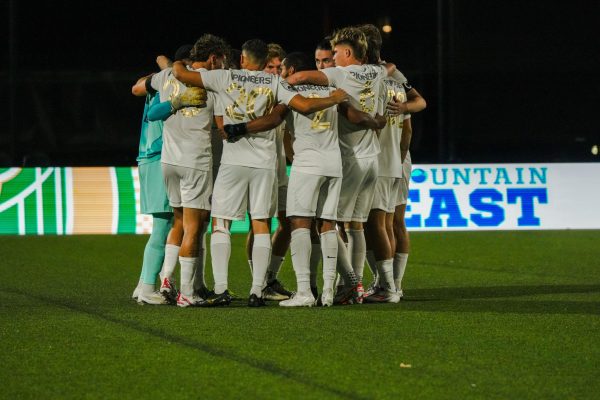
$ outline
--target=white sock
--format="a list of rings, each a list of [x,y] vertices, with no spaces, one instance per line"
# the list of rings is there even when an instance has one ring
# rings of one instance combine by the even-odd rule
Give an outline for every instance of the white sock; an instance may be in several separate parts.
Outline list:
[[[394,277],[393,272],[393,258],[377,261],[377,267],[379,279],[379,286],[391,291],[395,291]]]
[[[355,286],[358,284],[358,280],[351,265],[346,248],[342,239],[338,234],[337,236],[338,250],[337,269],[341,276],[341,277],[338,281],[338,286],[348,285],[351,286]]]
[[[252,286],[250,294],[254,294],[259,297],[262,297],[262,290],[266,278],[266,274],[270,259],[271,253],[271,241],[270,234],[254,234],[254,242],[252,250],[252,263],[253,267],[252,278]]]
[[[183,257],[179,256],[179,262],[181,266],[180,273],[180,289],[182,294],[189,297],[193,296],[194,282],[195,269],[198,257]]]
[[[321,245],[320,244],[311,243],[310,270],[310,286],[316,289],[317,285],[318,267],[322,257]]]
[[[336,266],[338,259],[338,240],[339,236],[336,230],[332,230],[321,233],[320,236],[323,265],[323,290],[329,289],[333,289],[333,287],[336,275]]]
[[[310,230],[305,228],[299,228],[292,231],[291,236],[290,251],[291,249],[293,268],[295,272],[297,281],[297,291],[303,293],[310,291],[310,272],[311,245]]]
[[[193,286],[196,291],[206,286],[205,277],[206,253],[206,230],[200,235],[199,246],[199,255],[198,255],[195,267],[194,283]]]
[[[165,244],[165,255],[162,268],[160,275],[162,279],[167,278],[171,278],[176,267],[179,255],[180,246],[169,244]]]
[[[374,252],[371,250],[367,250],[366,255],[367,264],[369,267],[371,271],[373,277],[375,277],[377,274],[376,262]]]
[[[253,264],[252,260],[248,259],[250,260],[247,260],[247,264],[248,263],[251,274],[252,276],[253,270]]]
[[[278,273],[284,261],[284,256],[271,255],[271,260],[269,266],[267,270],[267,283],[270,283],[276,280],[277,278]]]
[[[230,235],[217,230],[211,236],[211,251],[212,267],[215,284],[214,288],[215,294],[220,294],[227,290],[228,284],[228,265],[231,253],[231,242]]]
[[[401,290],[401,284],[405,271],[409,254],[407,253],[395,253],[394,258],[393,264],[394,278],[395,285],[397,290]]]
[[[346,230],[349,239],[349,243],[352,242],[351,253],[349,253],[351,258],[351,263],[354,273],[361,282],[362,280],[366,255],[366,242],[364,234],[364,230]]]

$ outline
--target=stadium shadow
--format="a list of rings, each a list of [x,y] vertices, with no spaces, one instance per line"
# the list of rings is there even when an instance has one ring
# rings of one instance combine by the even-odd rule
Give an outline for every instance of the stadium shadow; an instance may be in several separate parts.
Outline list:
[[[600,315],[600,302],[596,301],[543,300],[533,299],[514,300],[509,298],[514,297],[544,295],[571,294],[600,293],[600,285],[535,285],[513,286],[464,287],[417,289],[409,290],[402,302],[403,309],[418,311],[480,312],[552,314],[581,314]]]

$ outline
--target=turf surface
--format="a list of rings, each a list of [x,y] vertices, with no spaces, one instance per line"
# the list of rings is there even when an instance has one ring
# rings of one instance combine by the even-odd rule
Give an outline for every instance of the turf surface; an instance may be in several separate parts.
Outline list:
[[[239,398],[357,399],[428,398],[535,399],[596,398],[600,392],[600,231],[539,231],[535,232],[412,233],[412,252],[404,282],[405,300],[397,305],[363,305],[305,309],[283,309],[272,302],[265,309],[247,309],[244,300],[222,309],[182,309],[164,306],[139,306],[129,298],[138,278],[146,236],[0,237],[0,276],[3,288],[0,292],[0,398],[177,398]],[[245,298],[251,279],[242,248],[244,236],[234,236],[234,248],[230,271],[230,287]],[[279,277],[293,289],[295,280],[288,257]]]

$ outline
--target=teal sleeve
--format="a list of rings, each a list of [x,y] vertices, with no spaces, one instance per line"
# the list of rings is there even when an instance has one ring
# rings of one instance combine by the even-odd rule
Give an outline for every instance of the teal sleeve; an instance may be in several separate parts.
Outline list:
[[[172,115],[171,110],[171,105],[170,101],[167,101],[152,105],[149,109],[147,116],[149,121],[165,121],[168,117]]]

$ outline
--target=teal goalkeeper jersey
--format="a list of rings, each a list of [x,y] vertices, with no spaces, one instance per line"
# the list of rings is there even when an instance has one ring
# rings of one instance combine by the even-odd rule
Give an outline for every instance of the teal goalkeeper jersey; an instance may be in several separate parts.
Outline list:
[[[138,155],[137,159],[138,165],[160,160],[163,141],[162,139],[163,127],[163,121],[148,121],[148,112],[151,106],[160,102],[160,97],[158,93],[152,94],[148,94],[146,97],[142,121]]]

